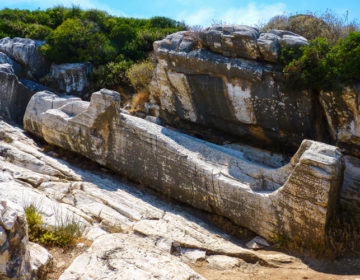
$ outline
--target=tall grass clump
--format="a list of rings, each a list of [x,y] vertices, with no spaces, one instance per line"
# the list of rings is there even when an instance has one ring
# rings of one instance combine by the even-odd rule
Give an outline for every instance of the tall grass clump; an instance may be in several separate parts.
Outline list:
[[[40,243],[48,247],[66,247],[72,245],[81,235],[84,229],[82,225],[78,222],[72,219],[67,219],[66,221],[60,220],[58,221],[58,225],[54,227],[51,227],[44,225],[41,215],[34,204],[33,204],[25,208],[25,213],[28,225],[29,240],[33,242]]]

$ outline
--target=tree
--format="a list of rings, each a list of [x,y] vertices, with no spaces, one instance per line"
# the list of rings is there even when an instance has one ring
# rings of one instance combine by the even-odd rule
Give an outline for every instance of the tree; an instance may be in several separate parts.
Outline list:
[[[105,60],[110,60],[115,53],[115,49],[111,46],[109,41],[103,33],[101,33],[99,28],[95,23],[88,21],[83,21],[77,18],[72,18],[64,21],[47,39],[48,44],[42,46],[42,50],[49,60],[57,63],[68,62],[77,62],[90,61],[96,64],[100,64]]]

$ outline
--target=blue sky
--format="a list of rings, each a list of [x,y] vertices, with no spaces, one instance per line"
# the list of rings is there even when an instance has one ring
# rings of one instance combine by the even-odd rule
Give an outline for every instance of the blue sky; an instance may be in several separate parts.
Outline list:
[[[44,9],[61,4],[65,6],[78,5],[84,9],[95,8],[106,11],[112,15],[141,18],[149,18],[153,16],[164,16],[179,20],[183,20],[190,25],[199,25],[206,26],[215,22],[219,22],[254,25],[266,21],[273,16],[279,14],[290,14],[299,13],[307,11],[315,11],[322,12],[329,9],[342,16],[348,10],[350,19],[360,19],[360,5],[359,0],[327,1],[323,0],[303,1],[305,0],[261,1],[221,0],[153,0],[149,1],[131,0],[63,0],[59,1],[39,0],[1,0],[0,5],[0,9],[7,7],[9,8]]]

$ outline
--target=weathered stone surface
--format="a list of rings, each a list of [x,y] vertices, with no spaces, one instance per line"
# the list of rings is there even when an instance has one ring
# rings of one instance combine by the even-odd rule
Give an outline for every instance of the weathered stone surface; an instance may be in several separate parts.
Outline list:
[[[335,143],[346,151],[346,152],[359,157],[360,155],[360,83],[351,87],[347,87],[341,93],[327,92],[321,92],[320,97],[320,102],[325,112],[329,126],[331,135]]]
[[[179,254],[179,259],[185,261],[182,254],[197,247],[203,254],[212,253],[235,256],[251,263],[259,263],[267,266],[274,265],[266,256],[250,251],[228,240],[229,236],[203,221],[184,208],[170,205],[149,194],[108,175],[80,169],[60,160],[44,154],[36,144],[18,128],[14,128],[4,122],[0,122],[0,171],[0,196],[25,206],[33,204],[41,215],[45,225],[55,226],[62,220],[78,221],[86,225],[83,236],[91,240],[96,239],[111,232],[127,232],[131,235],[135,232],[149,238],[157,248],[167,254],[176,249]]]
[[[51,269],[53,256],[52,258],[52,256],[46,249],[39,245],[35,243],[31,242],[29,242],[28,247],[28,249],[30,253],[30,263],[31,275],[32,279],[41,280],[45,280],[47,275]]]
[[[56,91],[36,82],[29,80],[21,78],[20,79],[21,83],[32,91],[34,92],[45,91],[45,90],[50,91],[56,93]]]
[[[190,279],[199,280],[204,279],[185,264],[181,262],[175,257],[155,247],[152,241],[135,235],[116,234],[102,236],[95,240],[91,247],[83,255],[79,256],[65,272],[61,276],[58,280],[83,279],[122,279],[127,280],[150,279],[160,279],[164,280],[173,279],[181,279],[185,280]]]
[[[27,228],[24,210],[19,205],[15,204],[8,200],[5,200],[1,195],[0,206],[0,278],[13,279],[30,279],[30,271],[29,252],[27,247],[28,243]]]
[[[237,258],[227,256],[219,255],[212,255],[214,256],[209,256],[207,259],[208,264],[209,262],[209,267],[214,269],[223,270],[232,269],[240,264],[240,260]]]
[[[195,39],[191,33],[183,32],[172,34],[162,40],[154,43],[158,62],[150,88],[151,92],[151,102],[160,106],[160,117],[168,122],[173,123],[179,118],[184,121],[189,121],[207,127],[211,127],[260,144],[277,144],[284,148],[288,148],[294,151],[300,144],[303,139],[316,139],[321,140],[323,136],[320,125],[315,121],[318,117],[314,97],[310,92],[285,89],[282,69],[278,65],[264,62],[265,58],[271,61],[276,61],[281,44],[307,44],[305,39],[290,32],[273,31],[269,33],[260,33],[257,29],[245,26],[215,26],[200,32]],[[182,49],[183,42],[193,42],[191,48]],[[196,47],[195,40],[200,40],[204,48],[200,49]]]
[[[11,58],[25,67],[27,72],[26,75],[31,78],[37,78],[41,77],[47,73],[48,69],[47,63],[43,57],[40,52],[40,47],[46,42],[42,41],[23,38],[12,38],[6,37],[1,39],[0,40],[0,51],[3,52]]]
[[[345,167],[344,174],[344,179],[340,196],[340,201],[341,205],[349,211],[360,219],[360,159],[355,157],[349,156],[344,156]]]
[[[56,90],[65,93],[70,94],[81,95],[88,88],[89,84],[88,76],[92,73],[92,63],[69,63],[60,65],[52,64],[51,66],[49,75],[50,83],[49,85]]]
[[[181,250],[181,255],[182,259],[186,262],[195,263],[206,259],[206,251],[202,250],[194,249],[185,249]]]
[[[259,249],[270,246],[270,245],[267,241],[262,238],[258,236],[257,236],[254,238],[246,244],[246,247],[250,249]]]
[[[4,53],[0,51],[0,64],[10,64],[13,68],[16,74],[20,73],[21,71],[21,66],[9,57]]]
[[[281,168],[274,168],[249,161],[242,153],[228,148],[215,145],[177,132],[139,118],[124,114],[119,111],[120,96],[117,92],[102,90],[93,94],[87,107],[84,102],[64,98],[61,102],[53,102],[57,97],[49,93],[37,93],[29,104],[24,119],[25,128],[43,138],[48,142],[82,154],[95,161],[172,197],[204,210],[220,214],[268,239],[274,239],[280,234],[285,234],[291,238],[301,235],[301,239],[323,239],[327,222],[334,208],[342,178],[343,162],[341,154],[336,147],[308,140],[304,141],[289,163]],[[159,221],[144,220],[135,224],[134,230],[141,232],[152,228],[147,225]],[[166,220],[160,220],[157,227],[166,227]],[[134,154],[142,155],[134,158]]]
[[[307,45],[308,43],[305,38],[297,34],[288,31],[276,30],[272,30],[268,32],[264,32],[254,27],[243,25],[214,25],[198,32],[194,32],[184,31],[169,35],[164,40],[155,42],[154,48],[157,52],[161,48],[176,52],[189,52],[200,46],[213,52],[218,53],[226,57],[251,59],[254,60],[261,60],[269,62],[277,62],[281,51],[281,46],[287,45],[291,47]]]
[[[10,64],[0,64],[0,116],[8,121],[12,121],[17,123],[21,123],[24,115],[25,109],[30,99],[34,92],[22,84],[19,80]]]

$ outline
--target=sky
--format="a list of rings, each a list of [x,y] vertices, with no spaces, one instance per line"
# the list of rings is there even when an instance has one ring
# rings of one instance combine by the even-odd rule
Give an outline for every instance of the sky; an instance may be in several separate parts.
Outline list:
[[[343,15],[347,12],[350,20],[360,19],[360,0],[344,0],[340,1],[324,0],[315,0],[311,1],[297,0],[262,1],[222,0],[154,0],[149,1],[131,0],[63,0],[59,1],[39,0],[0,0],[0,9],[5,8],[16,8],[33,10],[38,8],[43,9],[49,8],[59,5],[69,7],[73,5],[79,6],[84,9],[90,9],[94,8],[106,11],[111,15],[140,18],[149,18],[155,16],[165,16],[176,20],[183,21],[188,25],[200,25],[204,27],[208,26],[214,23],[219,23],[257,25],[265,22],[273,16],[283,14],[289,15],[308,11],[317,12],[324,12],[327,8],[339,15]]]

